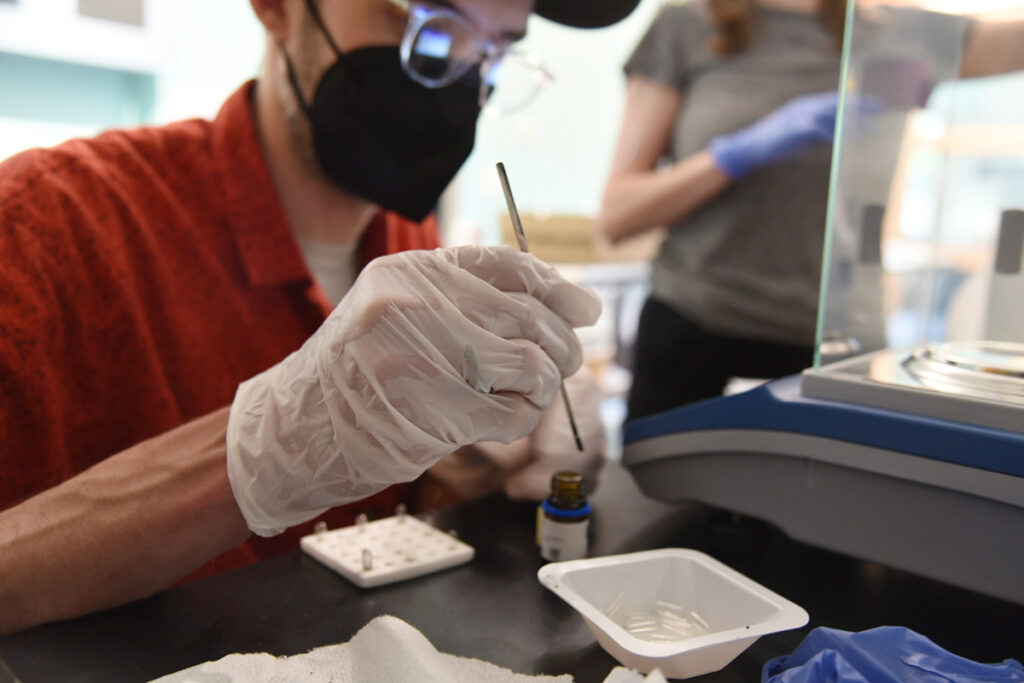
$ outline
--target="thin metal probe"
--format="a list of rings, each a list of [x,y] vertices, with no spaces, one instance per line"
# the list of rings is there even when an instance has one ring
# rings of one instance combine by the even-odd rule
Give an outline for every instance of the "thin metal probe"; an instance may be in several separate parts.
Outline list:
[[[526,237],[513,197],[508,179],[503,163],[499,161],[496,165],[509,213],[513,226],[519,248],[522,252],[529,253]],[[563,380],[560,384],[560,391],[567,414],[577,450],[583,452],[584,448],[580,437],[565,385]]]

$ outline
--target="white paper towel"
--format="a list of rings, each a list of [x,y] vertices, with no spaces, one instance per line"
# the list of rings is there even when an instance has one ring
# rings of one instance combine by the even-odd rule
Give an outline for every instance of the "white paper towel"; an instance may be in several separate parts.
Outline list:
[[[518,683],[573,683],[571,675],[552,676],[519,674],[485,661],[438,652],[425,636],[414,627],[395,617],[386,615],[377,617],[365,626],[347,643],[320,647],[307,653],[285,657],[276,657],[267,653],[234,654],[156,679],[153,683],[284,683],[297,680],[339,683]],[[663,677],[645,679],[642,675],[617,667],[606,680],[622,683],[665,681]]]

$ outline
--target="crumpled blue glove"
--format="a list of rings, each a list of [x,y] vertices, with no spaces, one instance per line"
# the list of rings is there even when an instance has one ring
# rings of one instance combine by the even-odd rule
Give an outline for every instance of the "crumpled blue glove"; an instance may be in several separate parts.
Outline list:
[[[762,672],[762,683],[903,683],[907,681],[918,683],[1017,683],[1024,681],[1024,666],[1012,659],[990,664],[975,662],[946,651],[921,634],[904,627],[887,626],[855,633],[821,626],[812,630],[792,654],[772,659],[765,663]]]
[[[746,128],[714,138],[709,145],[709,150],[718,166],[734,181],[742,178],[754,170],[768,164],[781,162],[793,157],[816,143],[831,143],[834,135],[838,98],[837,91],[798,96]]]

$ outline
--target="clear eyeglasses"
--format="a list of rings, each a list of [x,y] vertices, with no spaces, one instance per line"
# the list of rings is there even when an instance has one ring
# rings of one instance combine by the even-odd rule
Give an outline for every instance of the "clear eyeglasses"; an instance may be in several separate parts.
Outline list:
[[[409,13],[409,17],[400,48],[402,66],[409,77],[428,88],[442,88],[468,75],[479,82],[479,104],[486,115],[510,114],[526,106],[554,78],[533,53],[519,51],[507,45],[498,45],[478,33],[462,15],[453,10],[404,0],[389,0]],[[475,66],[478,73],[470,73]]]

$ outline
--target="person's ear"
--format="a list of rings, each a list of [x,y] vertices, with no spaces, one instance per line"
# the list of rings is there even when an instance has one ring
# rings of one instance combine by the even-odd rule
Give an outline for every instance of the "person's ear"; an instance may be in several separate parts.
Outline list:
[[[284,41],[287,35],[289,13],[288,9],[289,0],[249,0],[254,12],[267,31],[268,35],[277,42]]]

